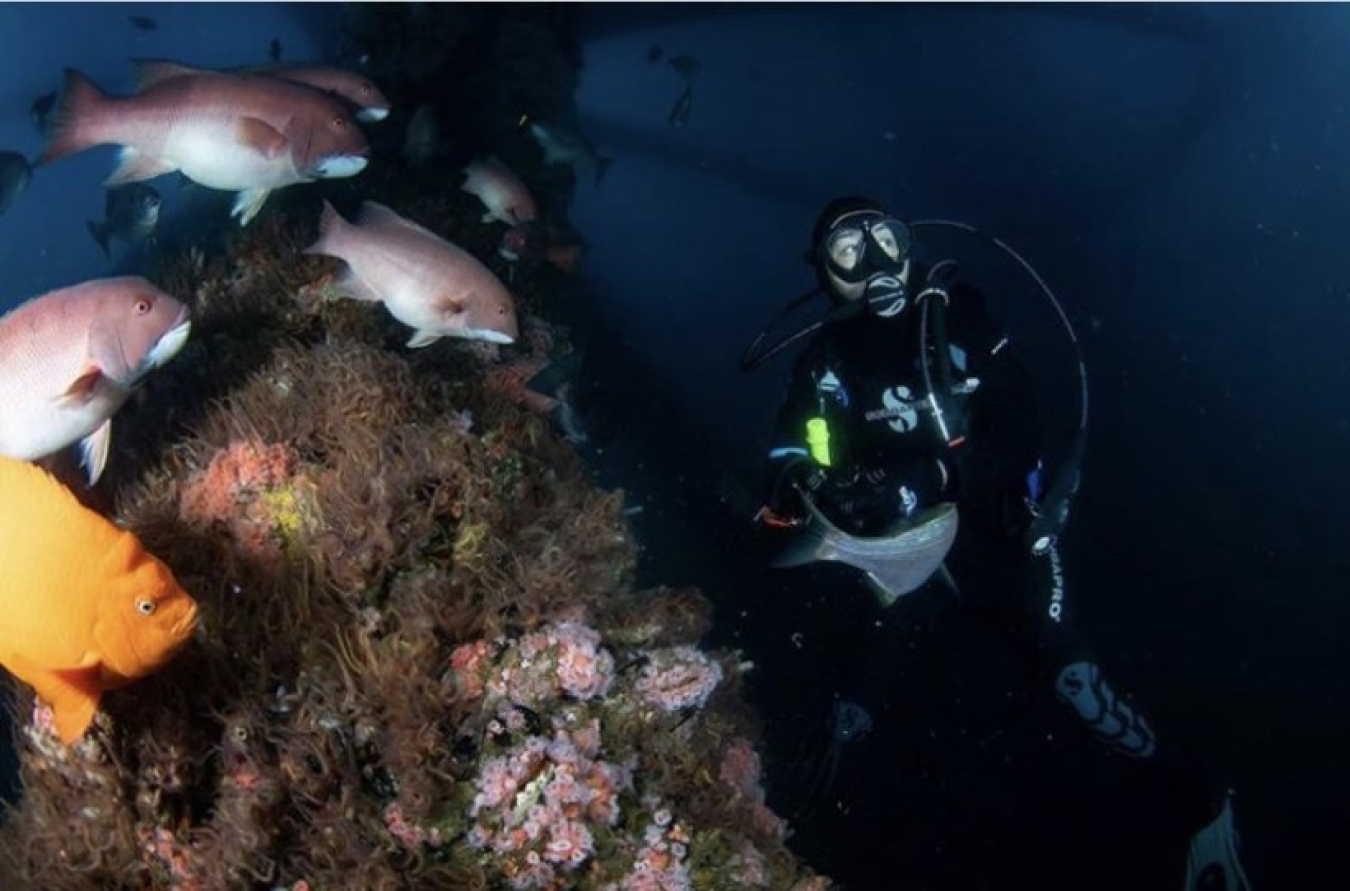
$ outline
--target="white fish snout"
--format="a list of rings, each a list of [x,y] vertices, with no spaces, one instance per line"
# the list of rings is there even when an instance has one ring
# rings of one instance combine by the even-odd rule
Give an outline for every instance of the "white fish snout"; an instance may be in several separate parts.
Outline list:
[[[368,161],[365,157],[350,155],[342,155],[325,158],[315,167],[315,175],[320,178],[344,178],[353,176],[362,171],[367,165]]]
[[[470,338],[498,344],[508,345],[515,342],[515,338],[496,330],[488,328],[477,328],[468,330]]]
[[[158,368],[177,354],[185,344],[190,334],[191,328],[191,321],[185,321],[166,332],[150,351],[146,358],[146,367],[151,368]]]

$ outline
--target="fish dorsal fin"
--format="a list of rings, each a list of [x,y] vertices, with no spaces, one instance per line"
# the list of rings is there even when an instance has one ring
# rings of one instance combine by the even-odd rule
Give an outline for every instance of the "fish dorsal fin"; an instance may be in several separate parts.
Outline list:
[[[401,216],[386,206],[373,201],[364,201],[358,219],[358,225],[364,228],[380,230],[389,230],[395,228],[410,229],[435,236],[423,227]]]
[[[141,59],[132,61],[136,71],[134,83],[134,91],[140,93],[162,82],[184,76],[205,73],[206,69],[196,68],[174,61],[159,59]]]
[[[445,240],[423,225],[415,223],[404,216],[399,216],[384,205],[374,201],[365,201],[360,207],[359,226],[365,228],[388,232],[397,229],[407,232],[415,232],[441,243]]]
[[[290,142],[282,133],[264,121],[253,117],[241,117],[236,124],[236,140],[238,144],[252,149],[269,159],[276,157],[289,148]]]

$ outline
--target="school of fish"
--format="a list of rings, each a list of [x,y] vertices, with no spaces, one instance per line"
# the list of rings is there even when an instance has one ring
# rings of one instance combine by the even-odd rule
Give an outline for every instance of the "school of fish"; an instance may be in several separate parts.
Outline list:
[[[193,329],[188,306],[140,276],[92,280],[40,294],[0,317],[0,663],[52,709],[55,732],[66,745],[78,740],[91,725],[102,695],[162,668],[189,642],[197,625],[198,607],[167,567],[132,534],[84,506],[62,483],[36,464],[75,446],[91,487],[100,480],[111,454],[113,418],[143,381],[182,350]],[[323,65],[280,65],[218,71],[161,60],[141,60],[134,92],[111,96],[75,69],[67,69],[62,95],[38,97],[31,112],[48,140],[33,170],[98,145],[120,145],[119,164],[108,180],[106,220],[89,222],[89,231],[106,254],[112,237],[134,246],[150,239],[160,216],[160,195],[143,181],[175,172],[202,186],[237,193],[231,214],[244,226],[258,214],[272,191],[305,182],[354,176],[367,166],[371,150],[357,122],[380,122],[392,111],[386,97],[362,75]],[[353,224],[324,201],[317,241],[306,251],[342,261],[332,287],[341,296],[384,305],[392,317],[413,330],[407,347],[422,348],[446,337],[510,344],[520,336],[514,297],[490,269],[467,251],[379,203],[366,200]],[[558,243],[524,182],[494,156],[468,166],[462,188],[483,202],[483,224],[506,224],[498,252],[508,259],[550,262],[569,272],[582,245]],[[598,179],[608,164],[574,133],[531,125],[547,163],[568,163]],[[25,161],[5,195],[13,201],[31,174]]]

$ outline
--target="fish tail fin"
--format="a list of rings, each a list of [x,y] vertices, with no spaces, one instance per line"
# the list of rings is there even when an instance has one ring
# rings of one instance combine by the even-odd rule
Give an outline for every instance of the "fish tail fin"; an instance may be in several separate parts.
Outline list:
[[[347,231],[351,226],[326,199],[323,206],[319,222],[319,235],[316,241],[303,252],[307,254],[320,254],[341,257],[341,245]]]
[[[90,233],[105,255],[110,257],[109,246],[109,238],[111,230],[111,226],[108,222],[92,221],[88,221],[87,226]]]
[[[574,271],[583,249],[581,243],[572,245],[560,246],[550,249],[548,253],[548,258],[551,263],[563,272],[570,274]]]
[[[814,519],[801,528],[796,535],[773,559],[770,565],[775,568],[790,568],[804,565],[829,558],[828,531],[825,524]]]
[[[96,145],[101,141],[94,131],[94,126],[102,106],[108,101],[108,96],[100,88],[74,68],[65,70],[65,83],[58,106],[53,112],[48,128],[48,142],[38,160],[39,164],[57,160]]]
[[[613,159],[605,156],[597,156],[597,160],[595,178],[595,184],[598,186],[612,163]]]

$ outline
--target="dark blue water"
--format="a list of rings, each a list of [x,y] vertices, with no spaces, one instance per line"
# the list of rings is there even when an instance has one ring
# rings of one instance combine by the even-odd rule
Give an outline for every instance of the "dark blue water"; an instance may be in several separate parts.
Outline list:
[[[1083,341],[1091,379],[1092,415],[1085,481],[1065,544],[1077,627],[1115,679],[1161,725],[1192,740],[1216,777],[1236,790],[1244,859],[1257,888],[1303,887],[1337,868],[1350,722],[1342,657],[1350,643],[1347,455],[1350,451],[1350,283],[1343,240],[1350,227],[1349,10],[1335,6],[593,6],[580,19],[584,66],[576,100],[582,126],[614,163],[601,184],[579,183],[571,218],[592,247],[563,306],[589,338],[590,369],[622,431],[592,458],[602,482],[628,488],[652,581],[700,585],[719,605],[718,643],[740,647],[758,666],[751,694],[765,719],[772,800],[786,807],[821,768],[813,736],[855,651],[877,645],[873,606],[844,573],[768,574],[764,546],[744,521],[790,361],[742,376],[735,359],[765,318],[813,283],[800,257],[819,206],[839,192],[872,193],[903,217],[961,219],[1014,244],[1056,290]],[[1097,750],[1022,677],[998,632],[969,622],[938,596],[908,600],[888,628],[892,697],[874,732],[840,760],[827,799],[798,827],[797,849],[821,869],[857,888],[1180,887],[1183,846],[1166,800],[1144,773]],[[128,86],[128,56],[168,56],[208,67],[259,63],[274,36],[292,60],[330,57],[342,42],[337,6],[103,5],[0,8],[7,44],[0,147],[34,154],[41,144],[27,109],[72,64],[113,90]],[[99,150],[42,171],[0,222],[4,304],[112,270],[84,229],[100,215],[111,150]],[[1054,318],[1023,278],[976,247],[953,240],[1028,353],[1054,424],[1073,416],[1071,378]],[[652,46],[698,58],[689,122],[672,129],[666,116],[684,84],[673,69],[646,59]],[[164,181],[170,218],[191,202]],[[128,14],[154,15],[156,31],[132,29]]]
[[[617,160],[602,187],[578,189],[576,218],[599,250],[584,272],[629,363],[661,383],[635,399],[678,408],[699,433],[666,430],[657,446],[678,453],[688,480],[714,480],[726,467],[747,476],[762,452],[790,363],[781,360],[748,377],[735,373],[735,355],[772,311],[813,283],[799,258],[819,206],[837,193],[868,192],[903,216],[963,219],[1018,246],[1064,301],[1088,353],[1093,412],[1085,481],[1067,539],[1072,603],[1080,630],[1115,678],[1158,722],[1190,737],[1217,777],[1234,788],[1245,859],[1258,887],[1294,887],[1329,873],[1345,822],[1336,803],[1347,786],[1341,761],[1350,733],[1342,660],[1348,640],[1347,496],[1350,282],[1342,243],[1349,216],[1350,65],[1341,49],[1350,18],[1342,7],[1132,6],[613,9],[595,13],[579,101],[594,138]],[[868,818],[825,820],[803,844],[872,886],[920,872],[936,887],[1159,887],[1180,886],[1179,850],[1167,850],[1166,806],[1139,775],[1071,741],[1036,742],[1067,731],[1012,683],[997,637],[963,626],[941,603],[906,604],[917,630],[895,655],[910,691],[860,757],[849,804]],[[726,613],[744,639],[780,657],[762,683],[770,707],[788,715],[795,697],[818,694],[847,652],[784,643],[794,631],[827,633],[839,612],[868,610],[855,588],[835,599],[798,581],[755,581],[750,543],[723,554],[744,573]],[[1070,378],[1052,345],[1058,332],[1030,287],[1003,266],[986,283],[1021,343],[1035,343],[1042,376]],[[676,73],[643,60],[651,45],[700,58],[689,124],[672,131],[665,116],[680,87]],[[705,557],[690,535],[666,554],[693,581]],[[673,502],[695,481],[657,495]],[[1046,408],[1068,409],[1063,389]]]

